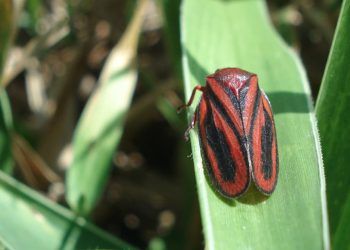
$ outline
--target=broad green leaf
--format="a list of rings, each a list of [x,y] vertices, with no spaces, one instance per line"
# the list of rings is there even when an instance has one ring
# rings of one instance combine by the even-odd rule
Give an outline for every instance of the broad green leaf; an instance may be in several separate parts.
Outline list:
[[[73,144],[74,159],[71,167],[68,172],[67,183],[67,199],[70,205],[74,210],[83,215],[88,215],[95,205],[105,185],[109,172],[113,155],[120,139],[122,134],[124,118],[129,107],[136,83],[137,77],[136,67],[134,62],[136,53],[139,35],[147,2],[146,0],[139,0],[134,17],[118,45],[114,48],[109,56],[99,79],[99,86],[90,98],[85,108],[75,133]]]
[[[0,211],[0,246],[3,245],[9,249],[95,249],[99,248],[118,249],[133,249],[121,241],[102,231],[86,221],[85,219],[76,216],[66,209],[57,205],[10,177],[0,171]]]
[[[6,172],[11,172],[12,166],[12,159],[10,141],[10,131],[12,127],[12,117],[11,110],[8,98],[6,93],[3,87],[2,78],[3,80],[3,74],[6,57],[8,53],[9,47],[10,42],[13,31],[13,15],[14,11],[13,6],[11,0],[4,0],[0,2],[0,169]]]
[[[299,59],[283,42],[277,35],[269,21],[265,4],[262,0],[239,1],[209,0],[184,0],[182,8],[181,33],[182,37],[183,65],[186,99],[188,100],[193,87],[197,84],[205,84],[205,76],[222,67],[239,67],[255,73],[259,76],[260,87],[268,94],[274,111],[278,141],[280,167],[278,184],[274,193],[269,198],[262,200],[254,193],[247,194],[240,200],[225,200],[216,193],[205,176],[196,129],[191,131],[191,140],[205,239],[207,249],[329,249],[324,178],[320,147],[308,82]],[[190,108],[190,117],[194,113],[195,105]]]
[[[349,193],[350,187],[349,170],[350,156],[349,152],[350,150],[350,118],[349,114],[350,102],[350,73],[349,69],[350,63],[350,45],[349,41],[350,27],[350,0],[344,0],[332,46],[318,98],[316,108],[316,113],[318,120],[321,140],[323,147],[323,152],[327,185],[327,193],[330,224],[330,230],[334,249],[349,249],[350,245],[350,226],[350,197]]]

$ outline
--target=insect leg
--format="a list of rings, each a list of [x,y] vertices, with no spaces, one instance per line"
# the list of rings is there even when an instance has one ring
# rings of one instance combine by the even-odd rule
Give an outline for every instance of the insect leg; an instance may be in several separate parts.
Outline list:
[[[193,102],[196,91],[198,90],[203,92],[205,88],[204,86],[198,85],[193,89],[193,90],[190,98],[188,102],[186,103],[188,104],[181,105],[177,110],[178,114],[179,113],[184,109],[190,106],[192,103]]]
[[[191,129],[193,129],[197,121],[197,108],[196,111],[195,111],[191,121],[188,128],[187,129],[184,134],[184,137],[187,142],[189,139],[189,134]]]

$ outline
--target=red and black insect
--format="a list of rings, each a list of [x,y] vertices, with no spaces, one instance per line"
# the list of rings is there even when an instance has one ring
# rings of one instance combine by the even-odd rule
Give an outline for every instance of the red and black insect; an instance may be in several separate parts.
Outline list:
[[[185,134],[187,139],[190,130],[198,123],[200,142],[207,172],[212,182],[219,192],[226,197],[233,198],[241,196],[248,188],[252,179],[260,192],[269,196],[274,190],[277,182],[278,172],[278,155],[276,134],[272,110],[268,99],[264,92],[258,87],[258,76],[238,68],[223,68],[206,77],[206,86],[195,86],[188,103],[180,107],[179,110],[191,105],[197,90],[203,91],[202,96],[191,123]]]

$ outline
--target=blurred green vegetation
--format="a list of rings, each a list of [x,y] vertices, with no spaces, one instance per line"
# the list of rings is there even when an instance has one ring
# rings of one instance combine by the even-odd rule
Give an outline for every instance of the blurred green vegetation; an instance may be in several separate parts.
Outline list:
[[[347,156],[346,101],[342,105],[332,100],[346,100],[347,65],[349,9],[349,1],[343,1],[343,9],[325,74],[324,69],[341,7],[340,0],[324,0],[266,1],[272,23],[267,22],[262,1],[199,0],[183,0],[180,12],[181,0],[148,0],[120,1],[104,0],[74,1],[2,0],[0,4],[0,185],[1,200],[0,246],[11,249],[80,249],[103,248],[126,249],[198,249],[209,248],[224,249],[231,240],[230,248],[247,248],[253,240],[244,241],[244,235],[251,236],[250,229],[232,236],[232,227],[241,228],[250,227],[245,219],[251,216],[257,219],[255,239],[260,239],[259,231],[275,232],[278,239],[271,237],[262,245],[281,247],[283,238],[288,246],[309,244],[310,249],[326,248],[327,234],[325,230],[326,216],[321,220],[323,183],[322,164],[315,161],[319,156],[315,123],[307,117],[314,112],[308,102],[310,95],[302,67],[306,69],[314,99],[318,98],[317,109],[328,189],[330,232],[333,249],[348,249],[349,190],[346,179]],[[281,180],[275,194],[262,205],[229,207],[215,196],[204,196],[203,190],[211,191],[199,167],[199,150],[194,139],[193,153],[182,137],[186,126],[186,114],[176,115],[176,108],[184,102],[182,74],[185,78],[186,94],[194,84],[201,84],[205,74],[224,66],[238,66],[252,70],[259,74],[262,87],[267,91],[276,114],[276,120],[281,156]],[[311,204],[301,216],[293,215],[291,226],[282,221],[307,203]],[[299,129],[300,143],[288,143],[287,134]],[[236,34],[224,33],[233,27],[243,30],[242,37],[249,38],[244,44]],[[303,67],[282,43],[277,34],[302,58]],[[224,13],[229,10],[247,14],[245,18],[228,18]],[[299,236],[306,230],[305,223],[312,224],[314,229],[306,233],[305,244]],[[282,208],[283,197],[295,200],[286,209]],[[205,206],[219,210],[210,212],[211,218],[205,217]],[[223,48],[235,55],[234,60],[222,54]],[[266,42],[263,52],[252,46]],[[195,59],[205,70],[193,69]],[[333,115],[332,128],[328,128],[329,115]],[[273,217],[273,209],[280,209],[278,218]],[[242,59],[247,52],[255,61]],[[208,223],[212,223],[215,234],[208,231]],[[283,65],[290,68],[287,73],[282,70]],[[292,183],[299,185],[293,193]],[[274,222],[264,224],[267,217]],[[318,96],[322,76],[322,90]],[[277,95],[281,92],[293,94]]]

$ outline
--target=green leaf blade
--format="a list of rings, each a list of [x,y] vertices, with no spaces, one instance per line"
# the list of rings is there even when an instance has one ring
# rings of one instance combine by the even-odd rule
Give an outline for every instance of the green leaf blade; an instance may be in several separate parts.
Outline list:
[[[1,172],[0,173],[0,194],[1,198],[0,209],[1,209],[0,218],[1,222],[0,227],[0,240],[2,244],[11,249],[92,249],[101,248],[124,249],[132,249],[132,247],[117,239],[105,233],[83,219],[74,215],[69,211],[55,204],[33,191],[27,187]]]
[[[3,77],[4,68],[12,37],[14,26],[14,9],[13,4],[11,0],[5,0],[0,2],[0,169],[8,173],[12,172],[13,165],[13,161],[11,151],[11,140],[10,136],[12,128],[12,116],[10,104],[7,95],[3,86]]]
[[[349,69],[350,61],[349,55],[350,55],[349,37],[350,29],[350,1],[344,0],[333,42],[316,105],[316,113],[319,124],[321,141],[323,146],[323,151],[327,184],[327,194],[329,210],[330,224],[330,231],[332,238],[334,249],[347,249],[350,245],[349,231],[350,215],[350,196],[346,195],[350,189],[349,170],[350,154],[349,156],[350,146],[349,142],[350,138],[350,118],[349,114],[350,100],[350,73]]]
[[[96,92],[93,98],[88,104],[79,124],[74,141],[74,158],[73,165],[69,172],[67,183],[69,192],[68,197],[70,204],[75,210],[84,215],[88,215],[97,201],[104,187],[106,179],[109,173],[109,168],[111,164],[114,151],[122,135],[124,116],[130,104],[136,82],[136,70],[131,70],[120,75],[115,79],[100,87]]]
[[[0,87],[0,169],[8,174],[12,173],[13,167],[13,161],[11,149],[11,133],[13,128],[12,117],[11,109],[7,94],[6,94],[5,90]]]
[[[310,99],[310,92],[304,72],[297,58],[275,33],[268,21],[264,4],[260,1],[231,1],[189,0],[183,2],[182,27],[183,66],[185,81],[185,92],[188,99],[195,84],[204,84],[205,76],[222,67],[239,67],[255,73],[259,76],[260,87],[265,90],[271,101],[275,116],[279,150],[280,166],[279,180],[275,191],[269,199],[256,204],[246,204],[240,201],[225,202],[213,190],[204,174],[197,132],[191,132],[191,140],[205,236],[208,249],[224,249],[229,246],[235,249],[320,249],[328,247],[328,236],[322,163],[317,131]],[[189,113],[193,114],[194,104]]]
[[[115,149],[121,139],[125,117],[130,105],[137,79],[137,73],[135,61],[138,41],[147,4],[147,0],[139,0],[135,10],[135,14],[126,31],[120,41],[113,49],[107,60],[100,77],[98,88],[90,98],[85,108],[76,130],[73,145],[74,158],[72,166],[68,171],[67,184],[67,199],[71,207],[79,214],[86,216],[91,212],[98,200],[104,188],[108,175]]]
[[[104,187],[106,179],[109,173],[109,168],[111,164],[114,151],[122,135],[124,116],[130,104],[136,82],[136,72],[132,70],[107,83],[97,90],[93,98],[89,103],[81,119],[75,136],[73,149],[75,157],[72,168],[70,169],[67,182],[69,192],[68,199],[72,207],[86,216],[94,206]]]

